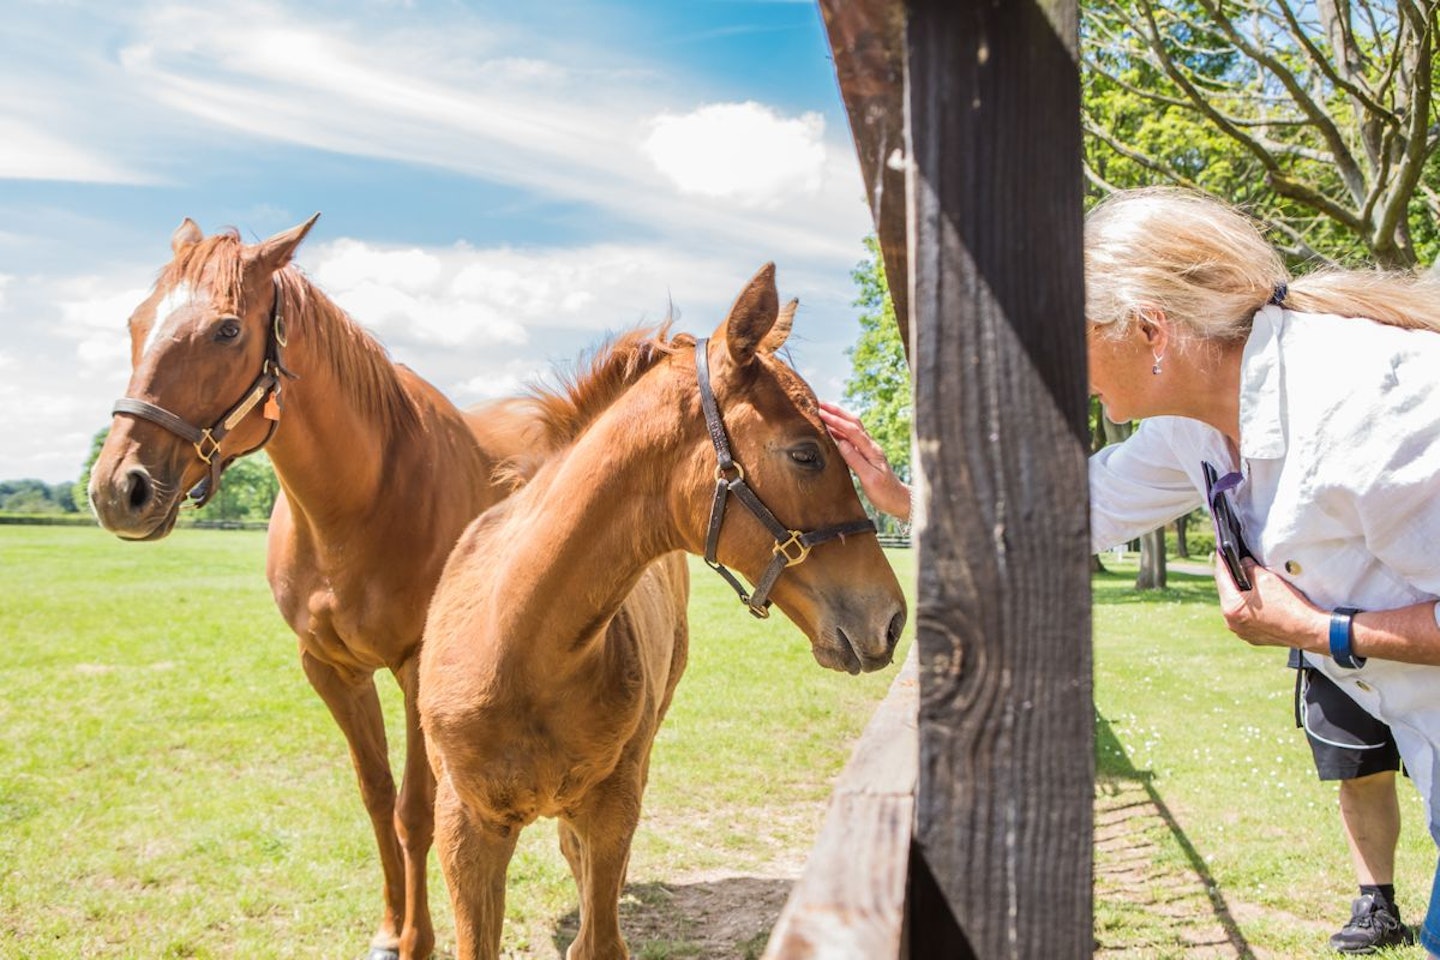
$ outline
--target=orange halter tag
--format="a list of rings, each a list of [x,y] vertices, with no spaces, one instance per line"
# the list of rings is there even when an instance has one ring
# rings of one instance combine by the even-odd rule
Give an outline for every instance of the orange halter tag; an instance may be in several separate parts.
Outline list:
[[[281,409],[278,399],[278,391],[272,391],[268,396],[263,407],[262,413],[265,419],[278,422],[280,418]]]

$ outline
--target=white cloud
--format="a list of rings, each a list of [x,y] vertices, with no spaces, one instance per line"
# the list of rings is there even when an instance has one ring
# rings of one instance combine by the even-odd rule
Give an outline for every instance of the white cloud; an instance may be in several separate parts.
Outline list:
[[[586,205],[645,231],[684,232],[686,244],[763,244],[774,255],[856,257],[859,241],[869,230],[854,149],[825,142],[826,124],[818,112],[788,117],[759,102],[716,103],[686,111],[664,107],[676,94],[623,62],[611,70],[590,64],[616,61],[613,56],[563,61],[547,54],[545,38],[528,36],[518,48],[450,21],[393,35],[359,30],[300,10],[254,6],[250,17],[194,6],[165,8],[144,18],[121,56],[125,82],[149,103],[170,110],[188,130],[213,128],[321,150],[433,167],[524,188],[546,198]],[[776,215],[756,219],[755,209]]]
[[[83,371],[93,374],[129,369],[130,346],[127,321],[133,311],[149,295],[149,289],[113,286],[113,282],[100,277],[87,276],[69,279],[58,285],[56,302],[59,312],[59,324],[53,333],[75,343],[75,355],[79,360]]]
[[[686,193],[736,201],[750,207],[770,207],[797,192],[814,195],[819,190],[827,160],[823,116],[812,112],[793,118],[785,118],[766,105],[748,101],[705,105],[686,115],[663,114],[652,121],[652,130],[641,149],[660,172]]]
[[[73,144],[12,117],[0,116],[0,142],[6,145],[0,152],[0,178],[28,180],[65,180],[81,182],[139,184],[152,180],[84,147]]]
[[[683,291],[692,302],[715,302],[744,279],[712,260],[655,247],[603,244],[572,248],[476,248],[463,244],[445,248],[388,248],[351,239],[314,248],[307,272],[336,301],[398,351],[406,344],[478,347],[527,344],[542,331],[564,331],[568,341],[665,317],[670,289]],[[554,342],[548,333],[541,338],[546,346]]]

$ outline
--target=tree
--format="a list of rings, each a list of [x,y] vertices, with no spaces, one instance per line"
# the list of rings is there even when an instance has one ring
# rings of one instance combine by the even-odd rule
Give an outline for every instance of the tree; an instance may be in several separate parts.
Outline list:
[[[261,451],[235,461],[225,470],[219,490],[208,504],[196,513],[196,518],[202,520],[236,521],[243,520],[267,520],[279,492],[278,479],[266,454]]]
[[[209,504],[195,513],[196,519],[227,521],[268,519],[280,489],[273,467],[265,453],[261,451],[234,462],[225,470],[220,488]],[[88,502],[88,487],[91,473],[109,432],[107,427],[97,432],[92,439],[91,448],[80,477],[73,486],[73,497],[76,502]]]
[[[1084,9],[1086,176],[1102,190],[1160,181],[1206,189],[1241,203],[1266,219],[1282,249],[1295,260],[1314,263],[1365,258],[1393,269],[1433,260],[1440,244],[1433,222],[1440,213],[1440,195],[1425,183],[1440,141],[1432,88],[1439,0],[1106,0],[1093,0]]]
[[[862,309],[859,319],[862,332],[855,346],[847,350],[852,366],[852,375],[846,382],[843,396],[884,451],[897,475],[908,483],[910,479],[912,400],[909,371],[876,237],[871,234],[864,242],[869,256],[855,267],[851,275],[858,289],[854,305]]]
[[[75,504],[89,504],[88,488],[94,464],[97,461],[109,432],[108,425],[92,435],[91,446],[79,478],[73,486],[72,500]]]

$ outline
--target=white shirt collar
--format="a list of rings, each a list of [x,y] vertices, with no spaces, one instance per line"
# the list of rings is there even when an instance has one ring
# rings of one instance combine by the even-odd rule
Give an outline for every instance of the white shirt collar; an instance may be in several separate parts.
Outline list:
[[[1284,457],[1287,449],[1282,407],[1283,403],[1284,380],[1280,349],[1280,338],[1286,322],[1285,310],[1275,305],[1266,305],[1256,313],[1242,356],[1239,419],[1242,459],[1279,459]]]

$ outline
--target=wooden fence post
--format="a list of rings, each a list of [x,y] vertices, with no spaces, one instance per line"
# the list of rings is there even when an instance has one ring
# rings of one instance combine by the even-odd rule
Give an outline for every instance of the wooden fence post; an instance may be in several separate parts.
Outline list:
[[[909,926],[910,955],[1061,960],[1093,955],[1091,916],[1093,747],[1083,280],[1081,266],[1082,194],[1076,0],[909,0],[906,57],[909,142],[909,258],[919,500],[919,778]]]

